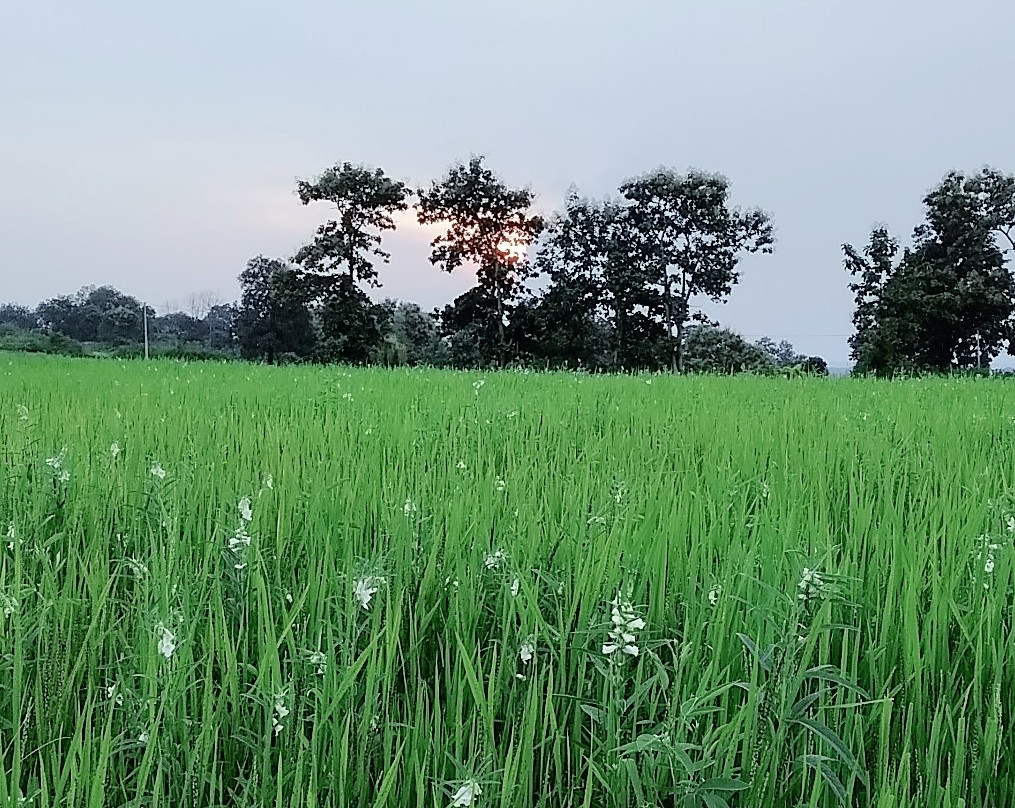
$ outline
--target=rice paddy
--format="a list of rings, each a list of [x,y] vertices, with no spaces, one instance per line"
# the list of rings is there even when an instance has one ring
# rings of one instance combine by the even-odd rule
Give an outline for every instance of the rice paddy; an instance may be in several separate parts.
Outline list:
[[[846,380],[493,373],[97,361],[13,356],[0,358],[0,806],[586,806],[881,806],[1003,806],[1015,803],[1015,766],[1007,732],[1015,707],[1012,553],[1015,519],[1015,388],[1002,380]]]

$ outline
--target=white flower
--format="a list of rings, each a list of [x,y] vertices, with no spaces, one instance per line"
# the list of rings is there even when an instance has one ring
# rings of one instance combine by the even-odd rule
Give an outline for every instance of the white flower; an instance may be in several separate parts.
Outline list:
[[[353,590],[355,598],[358,600],[363,609],[369,610],[369,605],[372,598],[379,590],[380,586],[384,584],[385,578],[372,575],[362,575],[354,583]]]
[[[327,657],[322,651],[313,651],[308,656],[308,662],[315,667],[317,675],[324,675],[327,667]]]
[[[115,683],[106,688],[107,699],[113,701],[115,705],[122,706],[124,701],[123,696],[118,691],[118,685]]]
[[[62,466],[66,456],[66,448],[62,448],[58,454],[46,459],[45,464],[54,469],[60,469]]]
[[[414,513],[417,511],[417,506],[411,501],[413,500],[407,498],[403,506],[403,513],[406,517],[410,517]]]
[[[459,460],[457,464],[457,467],[459,470],[463,470],[467,468],[466,464],[463,460]]]
[[[518,412],[517,410],[513,410],[509,412],[508,412],[506,417],[510,419],[513,418],[517,417],[519,413]]]
[[[273,489],[273,476],[270,474],[265,477],[264,482],[264,486],[268,489]]]
[[[23,405],[18,405],[17,410],[19,414],[19,420],[23,421],[27,421],[29,418],[29,412],[28,408]]]
[[[994,570],[995,566],[995,562],[993,558],[988,557],[985,563],[984,568],[984,573],[991,574]]]
[[[814,570],[807,568],[803,568],[801,579],[798,583],[798,599],[805,602],[814,598],[821,597],[824,595],[825,584],[818,570]]]
[[[142,731],[138,736],[138,742],[143,745],[147,744],[149,739],[149,735],[147,731]]]
[[[1009,516],[1006,521],[1007,529],[1009,533],[1015,533],[1015,516]]]
[[[11,617],[18,607],[18,602],[14,597],[0,591],[0,607],[6,617]]]
[[[521,646],[519,649],[519,657],[521,662],[526,665],[530,663],[534,656],[535,650],[535,643],[534,638],[530,636]]]
[[[351,392],[345,392],[347,393],[343,394],[343,399],[348,401],[352,401],[353,400],[353,396]]]
[[[16,537],[16,529],[13,521],[9,521],[6,536],[9,541],[6,543],[9,550],[13,551]]]
[[[272,723],[274,734],[278,735],[284,728],[282,721],[291,713],[286,704],[287,692],[284,688],[273,696],[273,708]]]
[[[244,527],[240,526],[230,538],[228,542],[229,550],[235,553],[239,553],[251,545],[251,538],[246,532]]]
[[[484,558],[484,567],[487,569],[495,569],[499,567],[502,562],[506,559],[506,553],[502,550],[498,549],[492,553],[487,553]]]
[[[162,466],[158,462],[154,462],[151,466],[150,471],[151,475],[161,480],[166,477],[166,473]]]
[[[710,589],[708,593],[708,599],[711,606],[715,607],[717,604],[723,588],[717,584]]]
[[[635,632],[645,628],[645,621],[637,615],[629,599],[618,592],[611,605],[611,616],[612,628],[609,633],[607,640],[602,647],[602,654],[609,655],[619,651],[630,656],[638,656],[640,652]]]
[[[118,442],[114,441],[110,446],[110,452],[114,460],[117,459],[121,451],[120,447]]]
[[[58,474],[57,478],[59,482],[65,484],[69,482],[70,476],[69,470],[64,469]]]
[[[172,657],[177,649],[176,637],[172,631],[160,622],[157,631],[162,634],[158,644],[158,652],[168,660]]]
[[[495,489],[499,492],[503,492],[506,487],[506,483],[504,479],[498,477],[495,481],[494,485]]]
[[[473,383],[473,386],[475,394],[478,395],[480,389],[485,383],[485,379],[479,379]]]
[[[517,597],[519,593],[520,589],[520,580],[516,577],[513,581],[510,589],[512,597]]]
[[[767,482],[762,483],[761,491],[762,497],[767,500],[770,496],[770,490],[769,486]]]
[[[479,784],[474,781],[468,781],[459,788],[452,796],[452,801],[449,808],[454,808],[471,806],[474,799],[482,794],[482,790]]]
[[[251,501],[249,497],[243,496],[238,503],[238,509],[242,520],[248,523],[252,521],[252,512]]]
[[[128,568],[135,577],[140,580],[146,577],[148,573],[148,568],[144,563],[132,557],[124,560]]]

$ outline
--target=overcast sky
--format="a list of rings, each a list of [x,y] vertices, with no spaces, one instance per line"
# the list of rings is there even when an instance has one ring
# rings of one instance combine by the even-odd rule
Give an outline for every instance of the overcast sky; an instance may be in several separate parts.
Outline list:
[[[1015,172],[1015,4],[1007,0],[530,0],[393,0],[101,2],[7,0],[0,15],[0,299],[32,304],[87,284],[112,284],[157,306],[208,289],[230,300],[239,294],[235,278],[252,255],[291,256],[327,215],[326,206],[303,208],[294,194],[295,182],[343,160],[381,166],[394,177],[419,185],[441,175],[452,162],[482,152],[509,183],[532,185],[542,210],[555,209],[572,183],[593,197],[610,193],[626,177],[661,165],[721,171],[731,179],[735,203],[769,209],[777,228],[776,254],[749,258],[728,306],[706,308],[746,336],[787,337],[801,350],[844,364],[852,310],[839,245],[863,240],[878,221],[906,238],[921,216],[921,196],[951,167],[973,171],[985,164]],[[440,305],[473,284],[468,272],[447,276],[428,265],[427,235],[410,218],[388,241],[393,263],[382,270],[383,295]]]

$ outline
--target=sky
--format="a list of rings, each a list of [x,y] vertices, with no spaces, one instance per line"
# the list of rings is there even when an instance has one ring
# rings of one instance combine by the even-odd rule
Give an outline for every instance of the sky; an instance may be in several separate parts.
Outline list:
[[[365,163],[417,187],[439,177],[455,162],[480,153],[508,183],[533,188],[538,210],[552,213],[573,185],[590,197],[610,195],[625,178],[662,166],[723,172],[730,178],[734,203],[769,210],[776,226],[776,252],[743,260],[742,279],[727,304],[701,307],[747,337],[787,338],[801,351],[845,365],[852,310],[840,245],[865,243],[872,225],[884,223],[905,241],[922,216],[921,197],[950,169],[974,171],[986,164],[1015,172],[1014,5],[1010,0],[697,0],[399,0],[173,1],[8,0],[0,11],[0,300],[33,304],[88,284],[113,285],[160,308],[207,290],[228,301],[238,296],[237,275],[252,256],[290,257],[328,216],[327,205],[300,206],[294,184],[340,162]],[[409,215],[385,241],[393,260],[381,270],[382,296],[414,300],[428,308],[448,302],[475,282],[467,269],[448,276],[427,263],[430,236]]]

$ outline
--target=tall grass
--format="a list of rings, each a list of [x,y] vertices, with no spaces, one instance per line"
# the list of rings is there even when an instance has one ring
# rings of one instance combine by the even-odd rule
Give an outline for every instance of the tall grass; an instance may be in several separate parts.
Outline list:
[[[1007,733],[1015,706],[1012,556],[1015,492],[1015,390],[1007,382],[927,380],[903,382],[496,374],[120,362],[10,356],[0,361],[0,805],[67,806],[625,806],[1003,806],[1015,803],[1015,767]],[[613,602],[625,615],[629,647],[608,653]]]

